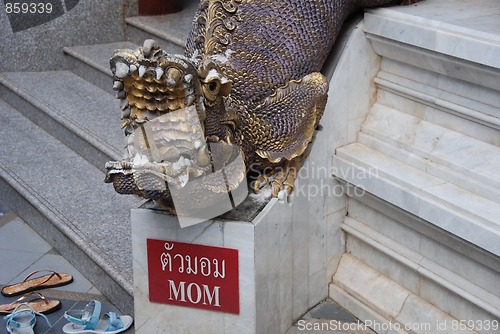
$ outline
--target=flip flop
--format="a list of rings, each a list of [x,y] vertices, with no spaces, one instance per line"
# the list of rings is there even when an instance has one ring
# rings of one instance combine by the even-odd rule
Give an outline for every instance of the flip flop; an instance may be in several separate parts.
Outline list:
[[[32,308],[35,312],[48,314],[57,310],[61,307],[61,301],[57,300],[50,300],[46,299],[43,295],[38,292],[30,292],[17,299],[17,300],[9,304],[0,305],[0,314],[10,314],[17,308],[22,304],[27,305]],[[33,296],[35,297],[30,300],[27,299]]]
[[[46,288],[57,287],[69,284],[73,281],[73,277],[68,274],[60,274],[53,271],[45,270],[43,271],[35,271],[26,276],[26,277],[22,282],[10,285],[4,286],[0,292],[5,296],[14,296],[33,291]],[[50,274],[30,279],[31,276],[43,272],[50,272]]]
[[[64,333],[71,334],[96,333],[102,333],[115,334],[120,333],[128,329],[132,325],[133,321],[132,317],[125,315],[121,316],[114,312],[109,312],[100,317],[101,307],[101,302],[94,300],[89,302],[83,310],[70,310],[65,312],[64,316],[69,322],[68,324],[64,325],[62,329]]]

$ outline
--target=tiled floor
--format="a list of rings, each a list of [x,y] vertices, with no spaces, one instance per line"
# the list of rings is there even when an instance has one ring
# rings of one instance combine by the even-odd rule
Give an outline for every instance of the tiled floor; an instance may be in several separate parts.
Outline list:
[[[311,310],[298,321],[288,330],[286,334],[376,334],[345,309],[333,301],[328,299],[321,303]]]
[[[62,328],[67,322],[63,317],[64,312],[70,309],[83,309],[89,300],[99,300],[103,305],[102,314],[109,311],[118,311],[93,285],[64,258],[22,220],[0,202],[0,286],[22,281],[26,275],[36,270],[52,270],[57,272],[71,274],[75,280],[70,284],[59,288],[39,290],[48,299],[59,299],[62,303],[61,309],[47,316],[52,324],[51,328],[41,317],[37,317],[37,323],[35,327],[35,334],[45,333],[49,334],[62,333]],[[0,294],[0,304],[5,304],[13,302],[20,297],[5,297]],[[4,332],[6,322],[1,316],[0,321],[0,333]],[[123,332],[129,334],[134,333],[133,328]]]

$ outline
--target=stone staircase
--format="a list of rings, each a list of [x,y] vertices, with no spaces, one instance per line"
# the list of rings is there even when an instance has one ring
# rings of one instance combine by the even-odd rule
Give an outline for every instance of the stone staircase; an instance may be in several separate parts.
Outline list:
[[[374,80],[377,90],[376,100],[361,124],[356,140],[337,149],[332,161],[336,176],[345,187],[348,195],[347,214],[341,226],[345,236],[346,250],[330,285],[330,296],[361,319],[371,319],[377,333],[497,333],[500,314],[500,161],[500,4],[485,0],[478,6],[470,1],[435,1],[429,0],[409,8],[387,8],[370,11],[365,16],[365,32],[374,50],[381,58],[380,69]]]
[[[133,313],[133,289],[130,214],[130,209],[138,206],[142,201],[133,197],[121,196],[115,193],[112,186],[104,183],[104,162],[121,158],[124,136],[120,129],[119,102],[114,97],[109,61],[113,50],[121,48],[135,48],[148,38],[154,38],[171,53],[182,53],[197,3],[193,0],[182,12],[153,18],[131,17],[126,19],[126,41],[96,45],[65,47],[67,70],[40,72],[0,72],[0,114],[4,122],[1,132],[3,140],[0,149],[0,199],[15,211],[60,252],[118,307],[127,314]]]
[[[471,0],[427,0],[415,6],[379,9],[367,12],[362,26],[370,43],[365,41],[343,44],[348,75],[337,75],[329,104],[352,107],[354,99],[361,106],[346,116],[343,108],[332,108],[336,113],[325,113],[322,125],[343,128],[343,132],[325,131],[321,145],[336,143],[332,166],[348,197],[346,201],[328,198],[328,230],[338,242],[328,246],[329,252],[340,252],[339,259],[329,264],[329,296],[363,320],[372,320],[372,328],[379,333],[450,333],[459,320],[481,321],[467,324],[466,333],[494,333],[493,327],[485,329],[486,321],[500,320],[500,36],[500,7],[496,0],[481,0],[481,7]],[[163,17],[126,19],[126,41],[95,45],[65,47],[67,71],[0,73],[0,105],[2,144],[0,148],[0,200],[6,203],[82,272],[118,307],[127,314],[133,313],[131,243],[129,211],[140,204],[141,200],[116,194],[110,185],[104,184],[103,166],[106,161],[120,158],[123,145],[118,102],[113,95],[109,59],[114,49],[135,47],[152,36],[169,52],[182,53],[197,2],[193,0],[183,12]],[[355,89],[376,70],[374,81],[365,84],[361,99]],[[373,54],[361,67],[356,57],[367,57],[368,47]],[[338,218],[342,233],[336,233],[335,222]]]

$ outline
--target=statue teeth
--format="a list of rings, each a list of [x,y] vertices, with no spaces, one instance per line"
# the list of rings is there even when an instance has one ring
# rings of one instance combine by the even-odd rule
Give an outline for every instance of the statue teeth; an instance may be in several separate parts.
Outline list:
[[[167,86],[170,87],[175,87],[176,83],[176,81],[170,76],[168,76],[167,79]]]
[[[156,79],[159,80],[160,80],[160,79],[164,73],[163,68],[162,70],[159,66],[155,71],[156,71]]]
[[[119,99],[124,99],[126,96],[126,92],[123,90],[121,90],[117,93],[116,98]]]
[[[129,108],[127,108],[123,110],[122,115],[122,119],[127,118],[129,118],[131,114],[131,109]]]
[[[116,77],[121,79],[125,77],[130,74],[129,70],[130,70],[128,65],[124,63],[118,62],[115,65],[115,75]]]
[[[197,164],[202,167],[209,166],[207,165],[211,162],[206,145],[203,145],[198,151],[196,161],[197,159]]]
[[[123,87],[123,82],[116,80],[118,81],[114,81],[113,86],[113,90],[118,91],[122,90],[124,86]]]
[[[187,106],[190,106],[195,100],[195,99],[194,95],[188,95],[186,98],[186,102],[185,102]]]
[[[127,100],[125,99],[123,99],[120,103],[120,108],[123,110],[125,110],[129,105]]]
[[[166,73],[167,78],[166,82],[168,87],[172,88],[176,86],[178,84],[177,83],[181,77],[181,74],[179,70],[175,68],[172,67],[167,70],[167,75]]]
[[[152,39],[148,39],[144,41],[143,46],[143,52],[145,56],[149,56],[149,55],[154,47],[158,46],[157,45],[156,41]]]
[[[172,167],[175,171],[179,171],[181,168],[180,164],[178,162],[174,162],[172,165]]]
[[[143,165],[149,163],[149,159],[148,158],[146,155],[142,155],[139,153],[137,153],[134,158],[133,163],[136,165]]]
[[[146,72],[146,67],[142,65],[141,65],[138,70],[139,76],[140,77],[142,78]]]
[[[133,64],[129,66],[131,67],[129,68],[131,73],[135,72],[136,70],[137,72],[137,66]]]

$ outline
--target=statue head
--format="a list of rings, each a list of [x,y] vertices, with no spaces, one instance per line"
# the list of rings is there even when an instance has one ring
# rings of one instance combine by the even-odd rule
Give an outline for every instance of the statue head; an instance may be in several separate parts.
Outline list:
[[[204,59],[188,58],[182,55],[169,55],[152,40],[146,40],[143,47],[133,50],[124,49],[115,51],[110,61],[110,65],[114,80],[114,89],[118,91],[117,96],[121,101],[123,125],[127,135],[137,128],[137,123],[148,121],[172,111],[181,109],[194,105],[198,113],[201,123],[209,127],[205,137],[226,141],[226,137],[230,135],[227,130],[221,129],[224,125],[231,124],[231,115],[224,116],[225,111],[224,99],[228,97],[231,90],[231,82],[221,74],[220,62],[216,59]],[[215,119],[219,120],[224,119],[223,124],[213,124]]]
[[[222,168],[226,168],[238,159],[237,171],[233,170],[229,178],[222,182],[216,177],[212,177],[210,182],[201,183],[201,187],[208,187],[212,193],[227,192],[239,185],[246,175],[240,148],[235,143],[236,118],[225,110],[231,89],[231,82],[222,74],[220,59],[204,59],[188,58],[182,55],[169,55],[152,40],[147,40],[142,47],[135,50],[116,50],[109,62],[114,80],[114,87],[120,100],[121,116],[127,139],[126,151],[123,162],[108,163],[107,182],[112,182],[118,192],[138,194],[146,198],[167,198],[171,196],[169,187],[184,188],[190,180],[206,176]]]

